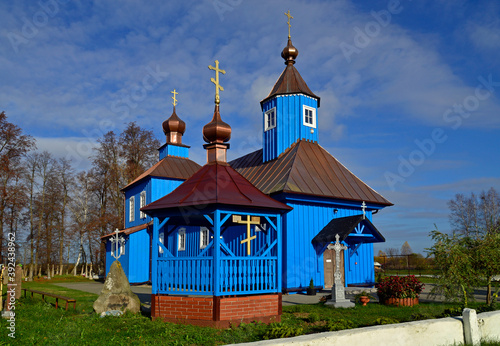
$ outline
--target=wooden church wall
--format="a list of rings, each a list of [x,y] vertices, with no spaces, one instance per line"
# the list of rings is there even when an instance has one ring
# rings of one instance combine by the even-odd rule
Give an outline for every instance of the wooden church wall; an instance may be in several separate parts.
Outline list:
[[[125,193],[126,200],[125,201],[125,228],[136,226],[149,222],[151,218],[147,216],[143,219],[140,218],[140,194],[142,191],[146,191],[146,195],[147,201],[151,193],[151,183],[149,179],[145,182],[141,182],[129,188]],[[134,221],[130,222],[130,199],[133,195],[134,199]]]
[[[304,95],[292,94],[294,95],[278,96],[270,100],[263,105],[263,113],[275,107],[276,107],[276,127],[264,132],[264,138],[263,157],[265,162],[278,156],[299,139],[304,139],[312,141],[318,141],[318,132],[316,127],[311,134],[311,127],[303,125],[303,106],[305,105],[317,109],[317,100]]]
[[[345,263],[345,269],[347,281],[346,285],[347,284],[372,284],[375,282],[374,271],[374,267],[373,244],[362,244],[356,251],[354,254],[350,255],[351,249],[346,250]]]
[[[129,234],[128,244],[129,242],[128,251],[128,255],[126,257],[134,260],[129,260],[128,267],[128,275],[129,282],[139,283],[150,280],[150,236],[145,228],[144,230]]]
[[[286,203],[295,209],[286,214],[284,221],[283,252],[283,288],[293,289],[307,287],[312,277],[315,286],[324,286],[324,277],[323,254],[317,255],[311,241],[331,219],[362,214],[359,207],[350,207],[339,203],[327,202],[318,200],[314,204],[310,197],[302,201],[298,198],[287,199]],[[351,270],[346,272],[346,284],[365,282],[373,277],[373,245],[366,244],[359,247],[356,255],[351,258],[352,262]],[[371,212],[367,212],[367,218],[371,220]],[[346,249],[345,258],[349,257]],[[337,209],[337,214],[333,211]]]

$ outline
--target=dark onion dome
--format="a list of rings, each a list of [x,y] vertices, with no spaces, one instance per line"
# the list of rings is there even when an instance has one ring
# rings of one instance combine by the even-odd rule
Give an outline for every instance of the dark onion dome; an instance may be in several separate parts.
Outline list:
[[[176,113],[175,106],[174,106],[172,115],[168,119],[164,121],[162,125],[165,136],[166,135],[170,134],[168,133],[176,132],[182,135],[184,134],[186,127],[186,126],[185,122],[178,117]]]
[[[281,54],[282,58],[285,59],[285,64],[295,64],[295,59],[298,55],[298,51],[292,44],[291,38],[288,38],[288,43],[286,47],[283,50]]]
[[[203,138],[205,142],[210,143],[221,143],[229,141],[231,137],[231,126],[221,120],[221,118],[218,104],[216,103],[213,117],[210,123],[206,124],[203,128]]]

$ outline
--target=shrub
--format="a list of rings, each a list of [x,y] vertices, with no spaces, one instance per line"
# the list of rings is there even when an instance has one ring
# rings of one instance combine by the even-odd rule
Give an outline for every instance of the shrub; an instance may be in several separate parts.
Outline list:
[[[303,334],[303,328],[296,328],[277,323],[279,324],[271,324],[271,329],[266,332],[263,337],[265,339],[271,339],[284,338],[297,336]]]
[[[453,308],[448,308],[443,311],[439,317],[449,317],[458,316],[462,315],[463,308],[461,307],[455,307]]]
[[[319,321],[320,319],[320,317],[318,313],[312,312],[312,314],[311,312],[307,318],[306,317],[307,322],[313,323]]]
[[[394,324],[399,323],[399,321],[395,319],[386,317],[380,317],[375,320],[375,325],[379,325]]]
[[[352,321],[343,319],[340,319],[340,320],[329,322],[326,327],[327,327],[327,330],[332,331],[337,331],[341,330],[350,329],[354,327],[354,323]]]
[[[424,286],[413,274],[409,276],[393,276],[387,277],[382,279],[379,284],[377,289],[377,293],[381,302],[382,302],[390,298],[394,298],[398,299],[405,298],[418,298]]]

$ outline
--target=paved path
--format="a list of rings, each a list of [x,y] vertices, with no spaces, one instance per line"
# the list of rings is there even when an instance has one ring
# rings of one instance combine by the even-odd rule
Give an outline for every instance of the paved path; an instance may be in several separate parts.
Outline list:
[[[302,304],[314,304],[319,302],[321,298],[331,293],[331,290],[322,290],[314,296],[309,296],[303,293],[291,294],[284,294],[282,297],[283,306],[288,306]],[[72,283],[56,283],[55,285],[61,286],[67,288],[79,290],[96,294],[100,294],[103,287],[103,283],[89,281],[88,283],[84,282]],[[151,285],[142,285],[140,286],[131,286],[132,291],[137,294],[141,302],[147,310],[151,305]],[[435,284],[426,284],[420,298],[421,303],[422,302],[443,301],[443,296],[430,297],[429,294]],[[376,297],[376,289],[349,287],[346,290],[346,298],[349,299],[354,300],[355,295],[364,290],[369,292]],[[476,291],[475,297],[478,302],[485,302],[486,293],[486,289],[481,289]]]

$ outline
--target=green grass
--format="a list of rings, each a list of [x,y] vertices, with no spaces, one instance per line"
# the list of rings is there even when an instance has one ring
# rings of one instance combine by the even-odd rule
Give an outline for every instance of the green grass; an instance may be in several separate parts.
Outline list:
[[[102,344],[139,345],[161,344],[176,345],[202,345],[206,346],[255,341],[270,337],[289,336],[360,327],[391,322],[404,322],[430,318],[441,317],[446,309],[458,308],[456,304],[435,303],[431,304],[422,303],[414,307],[399,307],[386,306],[371,302],[365,307],[357,305],[354,309],[333,309],[322,304],[289,306],[283,307],[282,323],[267,325],[260,323],[251,323],[223,330],[213,328],[165,323],[159,320],[153,321],[147,316],[127,314],[121,317],[111,317],[101,318],[93,312],[92,305],[98,295],[60,287],[47,282],[24,282],[22,286],[71,297],[77,300],[77,310],[54,309],[54,299],[48,297],[44,303],[39,295],[19,299],[16,308],[16,342],[7,336],[7,321],[0,319],[0,344],[41,345],[87,345]],[[477,308],[481,304],[471,304],[471,308]]]

